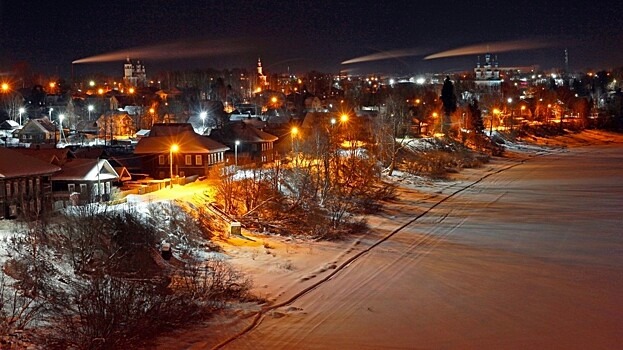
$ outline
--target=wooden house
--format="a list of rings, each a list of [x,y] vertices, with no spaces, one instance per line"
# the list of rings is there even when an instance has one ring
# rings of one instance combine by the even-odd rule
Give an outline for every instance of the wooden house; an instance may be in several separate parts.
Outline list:
[[[148,136],[140,139],[134,150],[134,154],[142,157],[142,167],[144,172],[157,179],[163,179],[177,176],[182,177],[195,175],[200,176],[207,176],[210,170],[216,166],[224,164],[225,160],[224,153],[230,148],[207,137],[197,134],[190,123],[171,123],[169,124],[154,124]]]
[[[229,147],[230,151],[227,156],[229,164],[261,166],[259,165],[274,161],[274,150],[273,145],[278,139],[278,137],[263,131],[246,121],[236,121],[228,124],[220,129],[211,130],[210,137],[219,142]]]
[[[106,159],[93,159],[81,158],[67,161],[62,167],[60,171],[52,176],[52,187],[55,201],[61,201],[76,205],[102,201],[107,201],[111,199],[115,181],[120,177],[111,164]]]
[[[12,149],[0,148],[0,218],[14,218],[20,216],[28,218],[34,218],[39,216],[43,212],[52,208],[52,188],[51,177],[62,169],[58,166],[23,154]]]
[[[42,118],[36,119],[30,119],[18,132],[20,143],[27,144],[57,144],[60,140],[60,129],[46,117]]]

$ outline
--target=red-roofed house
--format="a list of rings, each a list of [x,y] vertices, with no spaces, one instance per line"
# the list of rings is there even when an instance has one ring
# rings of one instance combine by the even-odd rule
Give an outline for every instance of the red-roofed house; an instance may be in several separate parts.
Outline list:
[[[52,207],[52,193],[51,176],[60,171],[60,167],[10,149],[0,148],[0,218],[14,218],[18,216],[22,216],[29,218],[37,217],[39,214]]]
[[[171,158],[173,162],[173,175],[182,177],[195,175],[206,176],[213,167],[224,162],[224,153],[230,148],[207,137],[197,134],[190,123],[171,123],[169,124],[154,124],[148,137],[141,138],[135,148],[134,154],[142,156],[143,171],[153,177],[159,179],[169,178],[171,170]],[[177,145],[177,151],[172,152],[172,145]]]

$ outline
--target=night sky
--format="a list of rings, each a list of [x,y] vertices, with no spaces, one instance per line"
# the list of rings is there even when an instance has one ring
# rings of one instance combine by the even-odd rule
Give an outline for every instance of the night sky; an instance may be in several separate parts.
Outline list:
[[[536,47],[496,52],[502,66],[538,66],[543,69],[564,67],[564,48],[569,51],[569,67],[576,70],[603,69],[623,66],[623,0],[590,1],[442,1],[399,0],[395,1],[276,1],[209,0],[93,1],[0,1],[0,72],[11,71],[17,62],[27,62],[33,70],[45,74],[69,75],[74,61],[108,53],[117,53],[113,61],[75,64],[75,70],[82,73],[99,72],[121,75],[122,58],[128,55],[145,63],[148,72],[169,69],[218,68],[252,68],[260,56],[266,71],[302,73],[311,70],[336,73],[342,69],[356,73],[420,73],[472,69],[477,60],[477,54],[426,60],[428,55],[472,45],[488,45],[491,49],[503,42],[541,43]],[[393,57],[368,62],[347,64],[341,62],[389,51]]]

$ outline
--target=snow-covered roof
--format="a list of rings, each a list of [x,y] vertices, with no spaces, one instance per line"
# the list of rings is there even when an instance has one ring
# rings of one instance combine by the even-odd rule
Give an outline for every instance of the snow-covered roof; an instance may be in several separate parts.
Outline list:
[[[153,125],[149,133],[149,136],[141,138],[137,144],[134,151],[135,154],[155,154],[168,153],[173,144],[178,145],[180,153],[211,153],[225,151],[230,148],[218,142],[198,134],[194,131],[193,126],[189,123],[159,123]]]
[[[96,160],[98,159],[74,159],[64,164],[61,171],[53,176],[52,177],[52,181],[91,181],[117,179],[119,176],[115,170],[106,159]]]

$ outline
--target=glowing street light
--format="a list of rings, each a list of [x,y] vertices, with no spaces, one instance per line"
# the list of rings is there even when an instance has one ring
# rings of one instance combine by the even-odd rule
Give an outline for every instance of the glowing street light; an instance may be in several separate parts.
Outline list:
[[[343,123],[347,122],[349,119],[348,115],[346,114],[342,114],[340,117],[340,121]]]
[[[87,110],[88,108],[88,119],[91,120],[91,113],[94,109],[94,106],[92,105],[88,105]]]
[[[171,190],[173,187],[173,153],[179,151],[179,146],[176,144],[172,144],[170,147],[170,181],[171,181],[170,186]]]
[[[8,91],[10,88],[9,84],[7,83],[2,83],[0,86],[1,91],[4,93],[8,92]]]
[[[207,112],[203,111],[201,112],[200,113],[200,117],[202,121],[202,129],[204,133],[205,131],[205,120],[207,116]]]
[[[61,114],[58,116],[60,129],[61,137],[61,141],[64,140],[64,143],[67,143],[66,139],[64,135],[63,127],[62,123],[65,117],[64,114]]]
[[[25,111],[24,107],[20,107],[18,110],[19,116],[19,122],[21,126],[22,124],[22,115]]]
[[[240,143],[239,139],[238,141],[237,139],[235,142],[235,166],[238,166],[238,147]]]
[[[294,145],[294,140],[296,137],[299,131],[297,127],[293,127],[291,130],[292,149],[293,151],[295,150]]]
[[[491,115],[490,128],[490,135],[488,136],[492,136],[493,126],[493,124],[494,116],[499,114],[501,113],[499,109],[495,108],[493,110],[493,114]]]

